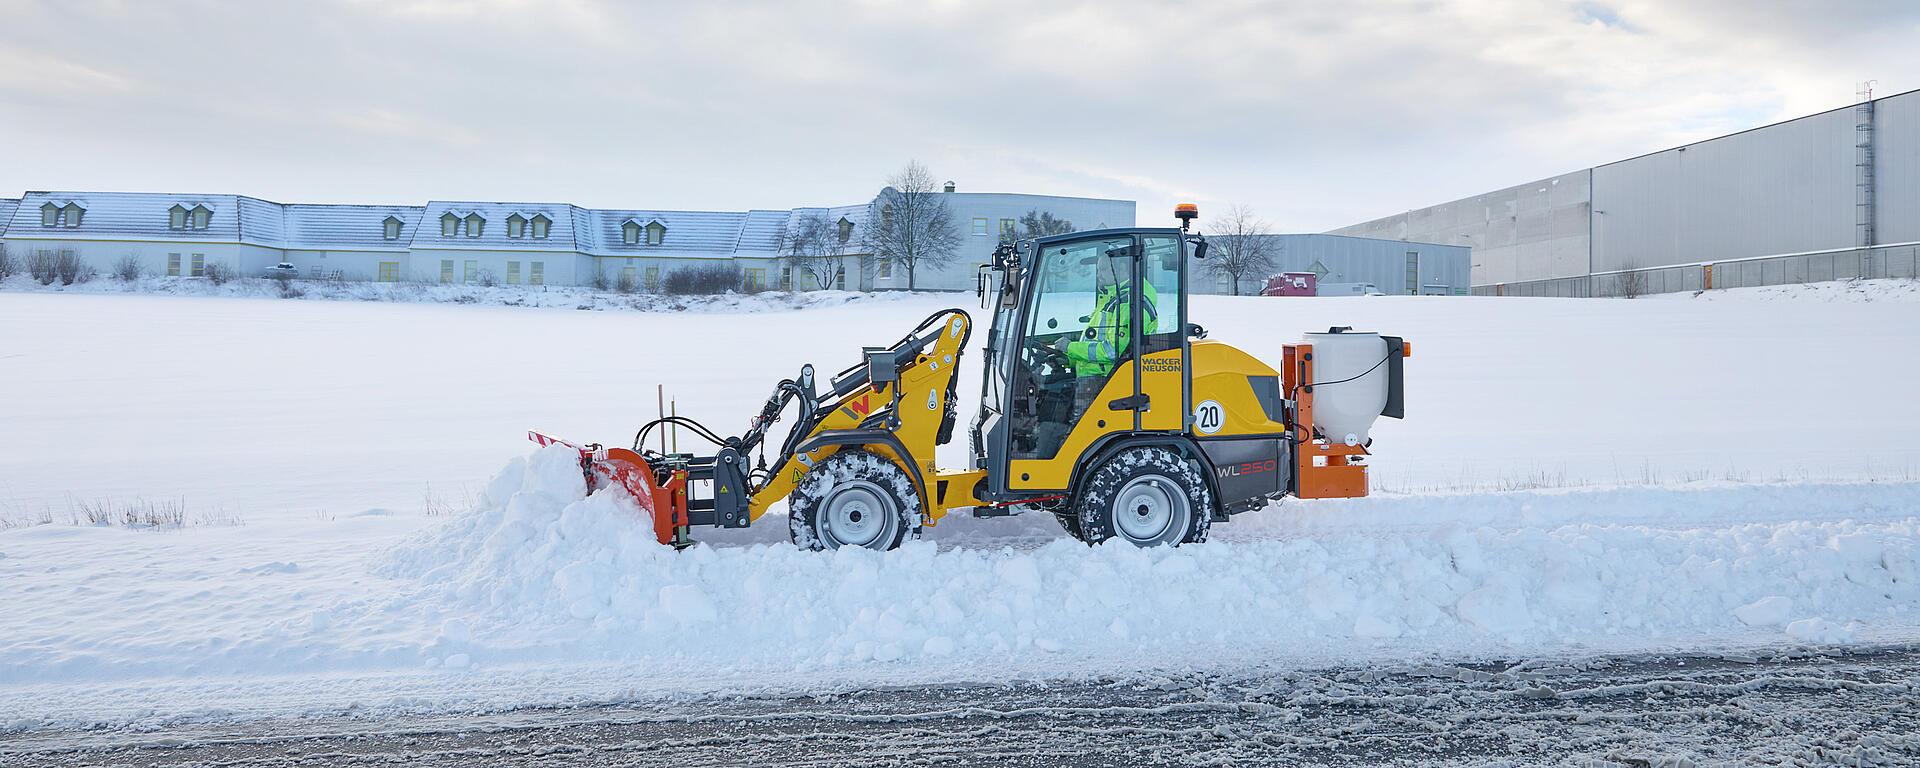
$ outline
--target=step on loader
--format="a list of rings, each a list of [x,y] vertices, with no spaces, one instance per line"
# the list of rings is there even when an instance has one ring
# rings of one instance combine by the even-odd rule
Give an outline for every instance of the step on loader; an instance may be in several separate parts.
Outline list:
[[[1402,338],[1334,328],[1285,346],[1279,371],[1189,321],[1189,271],[1209,249],[1203,236],[1189,232],[1197,207],[1177,206],[1178,228],[1124,228],[1057,235],[1002,245],[978,274],[978,295],[993,314],[985,342],[981,400],[970,426],[971,467],[945,470],[934,464],[935,447],[949,442],[957,425],[958,371],[974,329],[969,313],[953,308],[932,314],[890,346],[865,348],[858,363],[822,381],[810,364],[777,385],[744,434],[726,437],[687,417],[668,414],[641,427],[630,449],[569,443],[535,432],[532,440],[577,448],[590,487],[621,486],[650,511],[661,543],[689,547],[695,526],[747,527],[784,499],[792,541],[805,549],[893,549],[959,509],[983,518],[1027,513],[1052,514],[1067,533],[1091,545],[1115,538],[1143,547],[1203,542],[1213,524],[1287,496],[1311,499],[1367,495],[1368,429],[1378,416],[1403,417],[1403,363],[1412,347]],[[648,449],[650,433],[681,428],[717,447],[710,455]],[[791,411],[794,423],[774,447],[771,429]]]

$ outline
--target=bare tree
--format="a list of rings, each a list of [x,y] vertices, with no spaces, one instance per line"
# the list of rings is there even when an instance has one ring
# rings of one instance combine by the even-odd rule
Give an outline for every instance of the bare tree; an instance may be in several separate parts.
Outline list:
[[[1209,254],[1202,264],[1208,272],[1216,277],[1224,276],[1231,279],[1233,295],[1240,295],[1242,282],[1248,277],[1265,277],[1275,269],[1277,261],[1277,244],[1271,235],[1268,223],[1257,217],[1249,207],[1235,204],[1229,207],[1225,214],[1215,219],[1208,232]]]
[[[874,203],[878,210],[870,213],[862,239],[870,258],[887,261],[907,271],[910,290],[917,286],[917,271],[921,266],[935,267],[951,261],[958,253],[962,239],[941,186],[925,166],[910,161],[903,169],[889,180],[889,186]]]
[[[816,287],[824,288],[832,285],[847,243],[842,238],[838,220],[830,218],[826,211],[815,211],[800,216],[781,236],[779,247],[781,259],[797,275],[802,274],[811,276]]]
[[[1021,216],[1019,220],[1025,238],[1037,238],[1051,235],[1071,233],[1076,229],[1071,221],[1056,217],[1050,212],[1044,212],[1031,208],[1027,213]]]
[[[1623,270],[1616,275],[1616,289],[1619,296],[1628,299],[1636,298],[1645,294],[1648,287],[1648,276],[1646,272],[1640,269],[1636,265],[1628,263]]]
[[[0,243],[0,281],[4,281],[20,270],[21,265],[13,256],[4,243]]]

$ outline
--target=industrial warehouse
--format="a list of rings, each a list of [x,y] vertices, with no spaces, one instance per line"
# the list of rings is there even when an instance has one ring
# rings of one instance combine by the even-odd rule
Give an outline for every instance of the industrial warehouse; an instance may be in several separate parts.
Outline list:
[[[1914,277],[1920,253],[1920,90],[1875,99],[1863,91],[1857,104],[1336,229],[1332,233],[1362,237],[1471,246],[1473,291],[1476,295],[1602,297],[1869,278]]]

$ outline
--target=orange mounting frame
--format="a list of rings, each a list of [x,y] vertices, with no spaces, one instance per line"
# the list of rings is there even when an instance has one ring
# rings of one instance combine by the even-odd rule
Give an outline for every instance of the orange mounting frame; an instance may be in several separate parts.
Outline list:
[[[684,470],[674,470],[663,484],[656,484],[656,473],[639,453],[626,448],[606,448],[596,444],[582,446],[530,430],[528,438],[541,446],[560,444],[578,451],[589,491],[613,485],[621,486],[652,515],[657,540],[662,544],[682,547],[690,545],[687,484],[689,474]]]
[[[1363,446],[1350,446],[1316,435],[1313,416],[1313,357],[1311,344],[1293,344],[1283,346],[1283,388],[1294,400],[1292,426],[1297,497],[1305,499],[1364,497],[1368,495],[1368,476],[1363,457],[1369,454]]]

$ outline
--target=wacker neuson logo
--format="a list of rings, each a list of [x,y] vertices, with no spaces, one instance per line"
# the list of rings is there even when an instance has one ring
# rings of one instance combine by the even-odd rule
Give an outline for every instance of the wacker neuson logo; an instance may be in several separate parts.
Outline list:
[[[1157,359],[1153,358],[1144,358],[1142,364],[1142,370],[1148,372],[1179,372],[1182,368],[1182,361],[1179,357]]]

